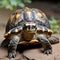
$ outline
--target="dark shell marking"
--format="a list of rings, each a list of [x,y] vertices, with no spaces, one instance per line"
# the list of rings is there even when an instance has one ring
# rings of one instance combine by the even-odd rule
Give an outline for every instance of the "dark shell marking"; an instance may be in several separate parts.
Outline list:
[[[16,27],[8,31],[4,36],[5,37],[11,34],[17,33],[21,31],[22,29],[21,25],[20,27],[19,25],[18,27]]]
[[[37,31],[42,31],[44,34],[44,32],[51,33],[52,35],[53,31],[52,30],[44,26],[39,26],[37,29]]]

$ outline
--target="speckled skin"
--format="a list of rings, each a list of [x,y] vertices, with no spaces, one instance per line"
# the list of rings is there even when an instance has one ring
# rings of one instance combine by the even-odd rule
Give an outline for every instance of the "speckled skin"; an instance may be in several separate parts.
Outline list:
[[[28,44],[41,43],[44,49],[43,53],[44,52],[46,54],[51,54],[52,52],[52,50],[51,43],[55,43],[59,42],[59,39],[55,37],[51,37],[52,33],[53,33],[50,27],[49,21],[48,20],[46,16],[43,12],[38,9],[33,8],[29,8],[25,7],[24,9],[20,9],[16,11],[16,12],[11,15],[6,26],[6,31],[5,36],[4,34],[5,39],[2,44],[4,46],[5,45],[6,46],[7,44],[8,48],[8,57],[10,58],[14,58],[16,55],[16,51],[18,43],[19,44]]]

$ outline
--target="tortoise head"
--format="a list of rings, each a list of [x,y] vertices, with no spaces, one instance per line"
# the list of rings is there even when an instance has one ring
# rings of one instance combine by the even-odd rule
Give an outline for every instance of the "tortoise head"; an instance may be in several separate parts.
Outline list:
[[[23,30],[31,31],[35,31],[36,29],[36,23],[34,22],[25,22],[24,25]]]

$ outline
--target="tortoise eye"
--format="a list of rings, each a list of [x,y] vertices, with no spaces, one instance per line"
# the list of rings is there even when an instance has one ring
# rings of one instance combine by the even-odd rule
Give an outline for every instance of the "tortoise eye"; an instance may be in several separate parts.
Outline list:
[[[28,25],[27,28],[30,29],[30,25]]]
[[[32,26],[32,29],[36,28],[36,26]]]

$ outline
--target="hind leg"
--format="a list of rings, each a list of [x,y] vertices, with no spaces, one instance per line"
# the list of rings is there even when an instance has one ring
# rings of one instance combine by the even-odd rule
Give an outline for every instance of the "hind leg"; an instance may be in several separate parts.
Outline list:
[[[8,45],[10,41],[10,40],[6,38],[2,41],[1,46],[3,48],[8,48]]]
[[[39,43],[40,41],[42,45],[44,49],[43,53],[44,52],[46,54],[51,54],[52,53],[52,49],[51,45],[44,34],[40,34],[37,38],[39,41]]]
[[[52,36],[48,38],[49,42],[52,44],[60,43],[59,42],[59,38],[54,36]]]
[[[13,36],[8,46],[8,57],[11,58],[15,58],[16,54],[16,49],[20,39],[19,37],[15,35],[16,36]]]

